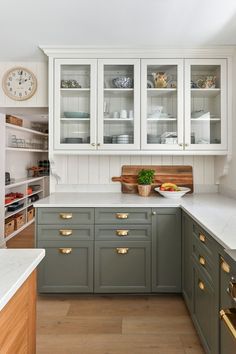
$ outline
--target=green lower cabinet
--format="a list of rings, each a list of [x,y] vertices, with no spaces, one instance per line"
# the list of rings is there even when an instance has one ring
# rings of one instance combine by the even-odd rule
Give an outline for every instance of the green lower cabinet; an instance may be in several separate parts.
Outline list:
[[[177,293],[181,292],[181,212],[179,208],[156,208],[151,210],[153,215],[152,224],[152,292]]]
[[[208,280],[195,263],[193,266],[193,289],[194,293],[193,300],[193,311],[192,316],[194,323],[203,345],[206,353],[209,354],[214,354],[218,353],[218,341],[217,334],[215,330],[215,322],[218,312],[216,302],[216,296],[214,286]]]
[[[40,264],[38,270],[38,291],[41,293],[88,293],[93,292],[93,241],[81,241],[77,242],[69,241],[71,242],[65,241],[57,242],[55,246],[55,241],[42,241],[37,243],[39,248],[45,248],[46,252],[46,256]]]
[[[94,293],[142,293],[151,292],[151,287],[150,285],[151,281],[150,277],[151,271],[150,269],[151,265],[151,248],[150,242],[134,241],[97,241],[95,244],[95,284]]]
[[[193,272],[192,261],[193,239],[193,222],[191,218],[183,212],[182,217],[182,292],[187,306],[190,312],[192,311],[193,301]]]
[[[236,352],[236,340],[230,332],[230,331],[227,326],[223,321],[221,321],[220,330],[221,335],[220,348],[220,354],[235,354]]]

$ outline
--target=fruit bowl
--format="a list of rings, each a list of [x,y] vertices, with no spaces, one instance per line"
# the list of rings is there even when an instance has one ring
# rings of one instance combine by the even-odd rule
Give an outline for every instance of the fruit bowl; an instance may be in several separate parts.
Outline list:
[[[175,199],[183,197],[184,195],[190,191],[190,188],[184,187],[179,187],[179,190],[177,191],[166,191],[160,190],[160,187],[156,188],[155,187],[155,192],[156,191],[164,197],[166,198]]]

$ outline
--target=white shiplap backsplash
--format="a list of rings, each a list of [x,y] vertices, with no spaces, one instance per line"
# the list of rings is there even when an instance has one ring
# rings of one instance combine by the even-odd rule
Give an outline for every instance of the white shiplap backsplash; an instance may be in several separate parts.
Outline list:
[[[120,191],[120,183],[110,181],[112,177],[121,175],[121,169],[122,165],[192,165],[193,167],[195,192],[215,192],[219,189],[215,183],[215,176],[214,156],[89,156],[85,155],[81,156],[68,156],[54,155],[53,172],[59,176],[57,184],[55,178],[52,178],[52,192],[54,191],[53,185],[55,185],[55,191],[112,191],[116,192]]]

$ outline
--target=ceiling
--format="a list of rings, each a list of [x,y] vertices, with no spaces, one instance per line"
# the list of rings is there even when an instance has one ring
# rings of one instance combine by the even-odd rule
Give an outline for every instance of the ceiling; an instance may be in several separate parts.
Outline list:
[[[39,0],[35,1],[29,0],[12,0],[10,1],[1,1],[0,20],[1,25],[0,38],[0,60],[37,60],[45,58],[38,45],[70,45],[142,47],[192,47],[222,45],[236,45],[236,0],[230,0]]]

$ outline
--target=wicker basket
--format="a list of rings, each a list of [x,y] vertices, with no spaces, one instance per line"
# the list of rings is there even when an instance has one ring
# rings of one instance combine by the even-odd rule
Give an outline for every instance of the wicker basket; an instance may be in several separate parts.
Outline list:
[[[15,218],[15,230],[17,230],[22,227],[25,223],[25,214],[19,214],[21,215],[17,215]]]
[[[22,126],[23,122],[23,120],[17,117],[10,115],[6,115],[6,123],[13,124],[13,125]]]
[[[14,232],[15,226],[15,221],[12,217],[11,219],[8,219],[5,223],[5,237],[9,236],[10,234]]]
[[[32,220],[34,217],[34,208],[33,208],[29,210],[28,209],[27,216],[27,220],[28,222]]]

